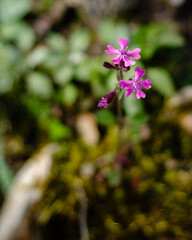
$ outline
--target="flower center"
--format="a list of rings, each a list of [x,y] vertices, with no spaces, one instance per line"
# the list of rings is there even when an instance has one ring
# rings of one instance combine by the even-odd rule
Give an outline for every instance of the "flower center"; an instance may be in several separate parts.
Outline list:
[[[133,87],[136,89],[141,89],[142,87],[139,81],[133,81]]]
[[[122,49],[121,51],[121,55],[125,55],[126,54],[126,50]]]

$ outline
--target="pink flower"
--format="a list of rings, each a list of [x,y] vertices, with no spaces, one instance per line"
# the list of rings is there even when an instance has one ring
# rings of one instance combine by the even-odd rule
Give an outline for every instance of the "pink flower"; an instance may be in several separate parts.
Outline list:
[[[102,97],[102,98],[99,102],[97,106],[100,108],[102,107],[107,108],[109,103],[111,103],[115,95],[115,91],[112,91],[110,92],[106,95]]]
[[[139,66],[138,68],[137,66],[135,69],[135,75],[133,80],[127,80],[129,81],[121,80],[119,82],[121,85],[122,90],[123,89],[126,89],[126,95],[124,96],[128,97],[133,93],[131,92],[136,92],[136,98],[138,99],[147,97],[146,96],[146,94],[140,89],[144,88],[148,89],[151,88],[150,84],[152,81],[151,79],[141,80],[141,76],[142,78],[145,74],[145,70],[140,70]]]
[[[129,42],[129,38],[125,38],[125,40],[124,40],[121,38],[118,39],[118,40],[120,47],[120,49],[116,49],[111,45],[107,45],[108,49],[104,52],[110,55],[115,55],[115,58],[114,58],[110,60],[114,62],[114,64],[119,64],[120,67],[128,67],[135,64],[135,61],[131,60],[130,61],[130,57],[137,59],[141,58],[140,57],[139,53],[141,50],[140,48],[136,48],[133,50],[132,51],[126,50],[127,46]]]

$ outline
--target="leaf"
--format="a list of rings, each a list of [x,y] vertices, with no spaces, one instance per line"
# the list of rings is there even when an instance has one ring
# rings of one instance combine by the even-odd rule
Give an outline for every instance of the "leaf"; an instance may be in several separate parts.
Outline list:
[[[18,68],[19,68],[20,61],[20,57],[18,54],[18,53],[15,48],[8,45],[2,44],[0,44],[0,63],[1,61],[0,68],[0,94],[3,94],[11,90],[13,86],[15,80],[16,80]]]
[[[78,81],[83,82],[87,82],[91,80],[92,74],[92,61],[87,59],[83,60],[85,61],[81,61],[81,63],[76,66],[75,71],[75,76]]]
[[[55,49],[53,50],[63,51],[63,54],[65,50],[66,52],[67,47],[68,47],[65,39],[61,34],[55,33],[51,33],[47,36],[46,41],[46,42],[50,48]]]
[[[57,68],[54,74],[54,78],[55,82],[61,86],[65,86],[66,84],[72,80],[74,73],[74,69],[71,65],[67,64],[69,65],[66,65],[58,69]]]
[[[13,173],[11,169],[7,163],[5,157],[3,142],[2,132],[0,132],[0,187],[3,193],[6,194],[6,193],[9,189],[11,185],[13,177]]]
[[[49,122],[49,124],[46,129],[48,132],[51,140],[53,141],[57,141],[70,136],[70,131],[69,127],[63,124],[57,119],[51,119]]]
[[[21,97],[21,101],[24,106],[28,109],[29,113],[33,115],[33,117],[37,119],[40,122],[45,119],[48,119],[50,117],[51,111],[51,107],[48,102],[43,101],[35,96],[34,97],[30,97],[26,94],[23,94]]]
[[[71,51],[75,52],[76,51],[85,51],[88,47],[90,43],[91,38],[90,31],[86,29],[78,29],[74,31],[73,31],[70,36],[70,39],[69,39]]]
[[[104,126],[108,126],[114,124],[116,120],[114,114],[108,110],[102,109],[100,110],[98,110],[95,114],[99,124],[103,125]]]
[[[27,90],[32,94],[41,98],[46,99],[50,98],[53,92],[53,88],[49,78],[44,74],[40,72],[32,72],[27,76],[26,83]]]
[[[141,99],[136,99],[135,95],[133,93],[132,95],[128,97],[124,97],[123,100],[123,107],[126,114],[130,121],[132,127],[136,127],[137,128],[141,125],[142,125],[148,121],[148,117],[144,110],[143,106],[142,101],[145,101]]]
[[[123,100],[123,107],[127,116],[132,117],[133,117],[143,112],[143,108],[142,101],[141,99],[136,99],[135,94],[136,93],[132,93],[132,95],[128,97],[124,97]]]
[[[22,19],[30,10],[32,6],[32,0],[16,0],[18,1],[10,0],[1,0],[0,3],[0,22],[14,22]]]
[[[76,86],[73,84],[68,84],[67,86],[62,89],[59,95],[60,97],[61,102],[67,105],[69,105],[69,106],[74,104],[77,99],[78,95],[78,91]]]
[[[30,52],[26,59],[27,65],[30,67],[34,67],[44,62],[48,56],[49,52],[49,49],[45,46],[37,46],[35,49]]]
[[[175,90],[174,86],[173,81],[169,73],[169,72],[162,68],[152,67],[154,68],[149,68],[147,69],[147,73],[148,77],[152,80],[152,87],[164,96],[166,97],[170,97],[174,94]]]
[[[181,47],[183,46],[185,42],[183,37],[177,33],[171,32],[167,32],[163,34],[162,33],[161,39],[160,37],[159,41],[162,46],[171,47]]]
[[[141,134],[140,130],[141,126],[147,122],[148,120],[148,116],[145,112],[143,106],[142,101],[145,101],[141,99],[136,99],[134,92],[131,96],[123,98],[123,107],[127,117],[128,117],[130,129],[129,130],[129,138],[130,138],[132,142],[137,142],[141,139],[140,132]]]
[[[43,66],[46,67],[49,72],[53,72],[57,70],[58,68],[58,66],[62,66],[66,64],[67,56],[62,53],[63,52],[57,51],[52,51],[52,49],[48,49],[48,54],[44,60],[43,58]]]
[[[122,24],[124,23],[119,24],[115,23],[110,20],[106,20],[102,21],[99,27],[99,29],[98,33],[100,38],[104,43],[116,46],[118,47],[118,38],[120,37],[125,38],[129,36],[130,36],[130,34],[129,29],[127,24]]]
[[[13,85],[13,77],[10,75],[12,74],[6,73],[1,72],[0,79],[0,94],[3,94],[8,92],[12,89]]]
[[[13,22],[15,23],[11,23],[3,24],[0,29],[1,31],[1,35],[2,39],[9,41],[13,41],[21,50],[25,51],[31,48],[33,45],[35,41],[35,35],[31,27],[30,27],[26,24],[22,22]]]
[[[139,44],[142,50],[141,54],[143,58],[148,59],[152,57],[157,49],[161,47],[179,47],[183,46],[184,42],[184,38],[178,33],[175,30],[173,25],[172,24],[157,23],[153,24],[140,26],[139,31],[135,34],[134,38],[137,44]]]

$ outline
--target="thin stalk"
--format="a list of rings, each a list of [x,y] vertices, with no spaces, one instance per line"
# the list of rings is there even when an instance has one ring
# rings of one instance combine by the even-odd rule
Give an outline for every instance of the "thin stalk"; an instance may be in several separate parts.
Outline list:
[[[122,113],[121,100],[118,96],[117,103],[117,112],[118,116],[117,119],[120,129],[122,125],[122,123],[123,121],[121,120],[123,120],[122,115]],[[117,78],[118,82],[121,80],[123,80],[123,74],[121,69],[117,71]]]

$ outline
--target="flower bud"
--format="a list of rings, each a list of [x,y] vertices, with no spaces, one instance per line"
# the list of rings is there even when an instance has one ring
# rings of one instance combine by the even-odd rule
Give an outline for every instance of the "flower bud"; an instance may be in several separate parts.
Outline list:
[[[104,63],[103,61],[103,66],[106,68],[111,69],[115,69],[117,68],[108,62],[106,60]]]
[[[99,102],[97,106],[100,108],[102,107],[107,108],[109,103],[111,103],[113,99],[114,98],[116,93],[114,92],[116,91],[112,91],[110,92],[106,95],[102,97],[102,98]]]

